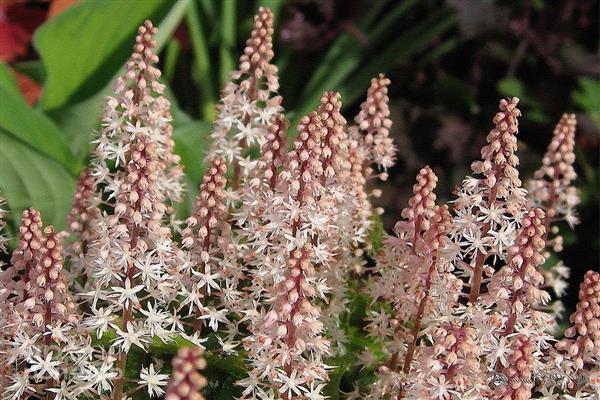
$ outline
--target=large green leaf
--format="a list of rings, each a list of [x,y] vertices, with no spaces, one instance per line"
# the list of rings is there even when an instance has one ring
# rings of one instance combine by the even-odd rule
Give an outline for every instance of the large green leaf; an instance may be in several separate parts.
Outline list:
[[[0,191],[7,201],[10,212],[11,237],[15,238],[15,230],[18,225],[21,210],[30,207],[34,207],[40,210],[45,223],[55,225],[60,229],[65,227],[65,216],[69,209],[75,183],[75,174],[79,166],[55,125],[40,112],[29,107],[18,91],[13,76],[4,64],[0,64],[0,98],[3,102],[0,111]]]
[[[6,197],[8,205],[11,211],[12,229],[11,236],[15,237],[14,229],[18,224],[20,212],[25,208],[34,207],[41,212],[45,224],[53,224],[59,229],[65,228],[65,217],[69,210],[75,185],[75,178],[60,163],[37,151],[16,138],[4,129],[0,128],[0,186],[0,192]]]
[[[64,140],[59,129],[42,113],[29,107],[22,96],[15,90],[15,86],[9,71],[3,67],[0,71],[0,99],[2,99],[2,107],[0,107],[0,127],[5,135],[8,135],[37,151],[42,153],[62,164],[75,175],[79,168],[79,163]]]
[[[90,0],[81,2],[40,27],[35,35],[34,44],[45,64],[48,77],[42,101],[44,109],[54,109],[62,106],[69,102],[81,100],[95,94],[111,80],[124,63],[131,51],[133,40],[137,27],[146,19],[152,19],[157,26],[174,3],[168,0],[116,1],[107,2]]]

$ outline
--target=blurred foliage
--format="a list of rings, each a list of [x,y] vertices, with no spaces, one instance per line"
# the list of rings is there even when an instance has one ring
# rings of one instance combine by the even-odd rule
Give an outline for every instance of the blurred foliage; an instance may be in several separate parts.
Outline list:
[[[598,2],[591,0],[544,1],[440,0],[219,0],[152,0],[131,2],[86,0],[59,11],[54,2],[0,2],[0,120],[0,191],[7,197],[13,238],[21,209],[32,206],[40,209],[45,221],[64,229],[78,172],[88,161],[94,130],[98,128],[104,100],[130,52],[136,26],[149,17],[159,28],[160,67],[172,101],[176,149],[186,169],[189,192],[179,214],[188,212],[203,172],[202,161],[220,90],[236,63],[252,24],[252,16],[259,5],[269,6],[276,14],[277,33],[275,49],[285,107],[292,122],[315,107],[323,90],[338,90],[342,95],[348,120],[355,114],[371,77],[382,71],[392,79],[390,92],[394,137],[399,146],[399,163],[391,171],[379,204],[387,210],[370,235],[376,251],[381,245],[384,228],[391,229],[408,197],[416,170],[429,163],[439,176],[439,197],[447,201],[475,158],[489,128],[500,96],[521,97],[520,157],[523,180],[536,168],[562,111],[578,113],[577,164],[582,201],[580,208],[582,222],[575,230],[562,256],[573,269],[572,281],[577,283],[587,268],[598,266],[600,81],[598,50]],[[230,398],[240,361],[239,356],[222,357],[208,354],[216,383],[208,389],[212,398]],[[366,347],[376,350],[376,344],[359,334],[368,301],[356,292],[351,300],[352,313],[342,317],[349,337],[348,353],[357,353]],[[352,365],[350,356],[329,361],[338,367],[326,392],[336,400],[342,391],[351,391],[355,382],[371,379],[370,374]],[[154,344],[153,351],[164,352],[166,363],[176,350],[172,345]],[[127,368],[139,368],[145,356],[140,353]],[[570,288],[569,308],[573,308],[576,287]]]

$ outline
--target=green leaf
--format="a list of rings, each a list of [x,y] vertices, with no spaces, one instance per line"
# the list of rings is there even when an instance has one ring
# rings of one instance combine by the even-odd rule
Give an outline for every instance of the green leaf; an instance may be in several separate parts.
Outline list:
[[[367,89],[370,79],[378,73],[387,71],[427,47],[433,38],[442,34],[450,29],[457,22],[454,12],[447,8],[441,8],[428,16],[409,30],[398,35],[396,39],[384,47],[386,49],[370,57],[366,65],[359,67],[359,63],[363,58],[362,54],[355,42],[351,42],[353,48],[346,50],[343,42],[339,46],[339,56],[334,52],[330,51],[324,58],[323,65],[328,65],[328,73],[319,68],[307,86],[291,126],[295,126],[298,119],[316,107],[323,91],[328,90],[335,90],[341,93],[344,104],[350,104],[359,98]],[[408,8],[402,8],[398,14],[397,18],[406,12]],[[377,38],[380,33],[377,29],[376,35],[368,36]],[[413,2],[408,2],[408,6],[412,6]],[[307,90],[310,85],[311,91]]]
[[[450,9],[446,8],[442,8],[433,12],[409,30],[400,34],[393,42],[385,46],[385,50],[380,52],[373,56],[365,66],[358,69],[346,83],[339,90],[346,105],[349,104],[361,97],[365,92],[371,78],[378,73],[387,71],[426,48],[432,40],[446,32],[456,24],[456,14]]]
[[[198,8],[195,0],[192,0],[189,5],[186,21],[189,30],[190,38],[195,59],[194,64],[201,97],[201,114],[203,119],[211,121],[214,117],[214,108],[215,100],[213,96],[213,87],[210,57],[208,51],[208,46],[204,32],[198,14]]]
[[[11,65],[14,69],[25,75],[34,81],[40,84],[43,84],[47,78],[45,69],[43,63],[39,60],[32,60],[30,61],[24,61],[12,64]]]
[[[503,96],[524,98],[525,94],[525,90],[523,85],[521,81],[517,79],[511,78],[507,78],[502,80],[498,84],[498,92]]]
[[[45,224],[53,224],[59,229],[65,228],[65,219],[70,207],[75,186],[75,179],[60,163],[37,151],[15,137],[4,129],[0,128],[0,186],[0,192],[6,197],[14,227],[18,227],[20,213],[24,208],[34,207],[40,211]],[[14,229],[10,236],[16,237]]]
[[[237,9],[236,0],[222,0],[221,29],[220,52],[220,78],[221,86],[229,81],[231,72],[235,67],[232,52],[235,47],[236,37],[236,17]]]
[[[368,234],[368,241],[371,245],[371,255],[375,255],[378,254],[383,245],[384,229],[383,224],[381,218],[378,214],[374,213],[371,218],[372,223],[370,232]]]
[[[0,97],[2,100],[2,106],[0,109],[0,127],[6,135],[9,135],[25,144],[33,149],[42,153],[62,164],[73,174],[77,174],[79,167],[79,163],[67,145],[59,129],[54,125],[52,121],[39,111],[29,107],[22,96],[9,87],[2,85],[0,88]]]
[[[0,87],[4,88],[5,90],[9,91],[14,94],[19,95],[19,89],[16,81],[13,74],[10,70],[9,66],[3,62],[0,62]]]
[[[131,51],[136,30],[145,19],[152,19],[157,26],[174,3],[167,0],[149,0],[147,1],[84,1],[70,8],[63,13],[49,21],[39,28],[34,37],[34,44],[46,67],[48,77],[42,100],[42,104],[45,109],[54,109],[69,103],[89,97],[105,86],[115,75],[127,59]]]
[[[58,109],[45,112],[56,124],[60,129],[71,150],[79,160],[86,160],[89,154],[92,139],[94,130],[99,128],[106,95],[108,95],[111,85],[107,85],[106,89],[101,90],[95,95],[79,102]]]
[[[588,113],[599,128],[600,126],[600,80],[598,80],[587,78],[581,78],[579,81],[579,89],[573,94],[573,98],[576,104]]]
[[[330,379],[323,392],[329,398],[333,400],[338,400],[340,397],[340,386],[343,376],[346,372],[350,366],[354,359],[354,354],[350,354],[340,357],[336,357],[327,360],[326,364],[329,365],[335,366],[335,369],[332,370],[329,377]]]

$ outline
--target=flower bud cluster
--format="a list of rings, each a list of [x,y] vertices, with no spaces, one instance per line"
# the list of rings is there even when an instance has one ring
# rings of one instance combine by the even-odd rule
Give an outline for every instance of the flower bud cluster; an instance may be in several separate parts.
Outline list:
[[[268,180],[269,189],[274,190],[277,185],[278,171],[286,164],[287,156],[287,136],[288,122],[282,114],[277,114],[273,119],[268,127],[268,131],[265,143],[262,147],[261,158],[256,168],[257,172],[263,171],[264,178]]]
[[[18,329],[25,328],[32,333],[31,322],[24,303],[30,298],[31,278],[39,260],[39,256],[42,246],[42,220],[39,212],[34,209],[27,209],[22,212],[19,230],[19,239],[13,252],[9,266],[4,270],[0,272],[0,325],[8,328],[0,337],[5,340],[4,345],[13,336]]]
[[[28,290],[28,298],[24,304],[27,311],[31,316],[33,323],[44,332],[46,328],[59,323],[65,324],[77,322],[79,318],[76,312],[76,306],[68,290],[67,283],[63,270],[63,247],[62,243],[66,236],[66,232],[56,232],[53,226],[49,226],[44,229],[38,253],[39,258],[30,274],[30,282]]]
[[[470,302],[474,303],[479,296],[483,279],[484,271],[489,275],[489,269],[486,263],[489,259],[503,258],[507,248],[512,245],[526,202],[526,191],[522,189],[517,168],[519,161],[516,154],[518,126],[517,118],[520,114],[517,97],[500,100],[500,110],[493,119],[495,126],[487,137],[487,143],[481,150],[482,160],[472,163],[473,172],[482,178],[469,177],[465,179],[454,203],[454,216],[450,236],[453,241],[453,246],[448,252],[464,275],[470,276]]]
[[[556,345],[556,349],[565,353],[566,362],[571,363],[574,372],[583,369],[585,365],[589,365],[596,366],[600,365],[600,274],[595,271],[588,271],[585,275],[584,280],[580,285],[579,296],[579,300],[576,311],[569,317],[572,324],[565,332],[566,338],[559,341]]]
[[[531,399],[533,386],[534,387],[532,375],[533,376],[535,343],[530,338],[523,334],[519,334],[510,338],[510,347],[511,351],[508,364],[503,370],[505,381],[495,389],[492,400],[527,400]]]
[[[574,149],[575,141],[576,119],[575,114],[564,114],[561,118],[555,128],[552,139],[542,160],[542,166],[534,173],[534,179],[529,180],[529,198],[535,206],[542,208],[546,214],[544,222],[546,229],[546,250],[545,257],[549,258],[551,250],[557,253],[562,252],[563,240],[557,229],[556,222],[566,220],[571,227],[578,223],[576,208],[580,201],[577,189],[572,185],[577,176],[573,166],[575,159]],[[555,265],[546,265],[543,271],[545,279],[545,286],[553,289],[555,296],[559,299],[565,294],[570,270],[559,260]],[[557,311],[557,317],[561,317],[560,312],[563,308],[561,301],[557,299],[551,308]]]
[[[223,158],[228,164],[232,163],[233,178],[232,186],[237,188],[242,180],[246,179],[257,163],[248,153],[250,148],[263,145],[268,134],[268,128],[273,117],[282,111],[281,103],[282,98],[276,94],[279,88],[277,67],[270,63],[274,55],[272,42],[273,28],[273,14],[269,8],[261,7],[254,19],[254,25],[239,62],[239,69],[231,74],[234,81],[227,83],[223,89],[213,132],[211,133],[212,145],[209,157],[217,156]]]
[[[206,362],[204,358],[202,349],[198,347],[181,347],[172,362],[173,370],[165,397],[165,400],[202,400],[205,398],[200,394],[200,390],[206,386],[207,380],[198,371],[206,368]]]
[[[229,218],[225,200],[226,173],[227,169],[225,161],[220,158],[216,157],[210,160],[210,164],[204,176],[196,202],[193,213],[186,221],[187,226],[182,232],[182,245],[186,248],[190,248],[196,266],[182,284],[185,288],[186,298],[180,306],[190,305],[190,312],[194,311],[200,319],[208,319],[208,325],[216,331],[220,322],[225,322],[225,309],[216,310],[224,305],[227,309],[239,299],[237,288],[241,275],[241,271],[237,263],[235,246],[233,242]],[[212,294],[214,299],[208,299]]]
[[[361,105],[361,109],[359,113],[355,118],[357,126],[352,128],[351,133],[355,139],[360,138],[363,147],[368,159],[377,165],[381,168],[386,169],[394,165],[396,158],[396,148],[392,140],[389,136],[390,128],[393,122],[389,118],[390,113],[389,109],[388,86],[392,82],[382,74],[379,75],[371,80],[371,85],[367,92],[367,98]],[[371,175],[367,169],[366,176]]]
[[[90,168],[85,168],[81,173],[78,180],[72,208],[67,218],[70,233],[74,240],[67,249],[68,267],[69,274],[76,283],[85,286],[88,280],[85,264],[85,256],[87,253],[89,245],[93,239],[93,224],[100,218],[101,214],[98,204],[98,198],[96,195],[96,181]]]
[[[493,275],[488,285],[488,292],[482,298],[484,304],[495,304],[495,312],[507,318],[504,335],[509,335],[514,331],[516,326],[537,328],[543,331],[545,327],[538,325],[544,318],[542,313],[535,310],[540,306],[547,304],[550,299],[548,293],[541,288],[543,281],[543,276],[540,269],[545,260],[542,254],[545,246],[544,238],[545,230],[543,222],[545,216],[543,211],[537,207],[528,211],[522,219],[522,224],[517,234],[514,244],[507,249],[506,265]]]
[[[4,327],[0,339],[0,364],[9,366],[0,380],[8,398],[17,398],[25,392],[28,396],[34,392],[55,391],[59,385],[72,388],[76,386],[73,374],[78,359],[87,348],[75,331],[79,328],[80,315],[69,291],[68,282],[63,270],[63,241],[66,236],[66,232],[56,232],[52,226],[48,226],[41,232],[42,222],[39,212],[34,209],[23,210],[19,233],[19,241],[11,259],[11,267],[2,273],[2,313],[0,313],[0,324]],[[4,382],[4,378],[9,379],[10,384]]]
[[[482,161],[477,161],[472,164],[472,169],[475,174],[482,174],[485,178],[484,183],[488,188],[495,188],[498,197],[508,197],[510,188],[520,187],[521,185],[517,168],[520,159],[516,156],[517,144],[516,134],[518,131],[518,122],[517,118],[521,115],[520,110],[516,107],[520,99],[514,98],[500,100],[500,111],[495,115],[493,121],[496,127],[491,130],[486,139],[488,143],[481,150]]]
[[[573,166],[575,159],[574,149],[575,143],[575,132],[577,123],[575,114],[564,114],[555,128],[552,139],[542,160],[542,165],[534,174],[534,178],[530,182],[530,197],[535,204],[544,209],[550,221],[564,219],[572,226],[578,222],[575,208],[579,202],[578,190],[572,185],[577,176]]]

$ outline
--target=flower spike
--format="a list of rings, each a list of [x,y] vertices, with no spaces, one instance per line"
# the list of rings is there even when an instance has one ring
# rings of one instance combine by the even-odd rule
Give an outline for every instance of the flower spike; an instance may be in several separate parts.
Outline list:
[[[181,347],[172,362],[173,370],[164,400],[203,400],[204,398],[200,393],[201,389],[206,386],[207,380],[198,371],[206,368],[206,362],[204,358],[202,349],[198,347]]]

